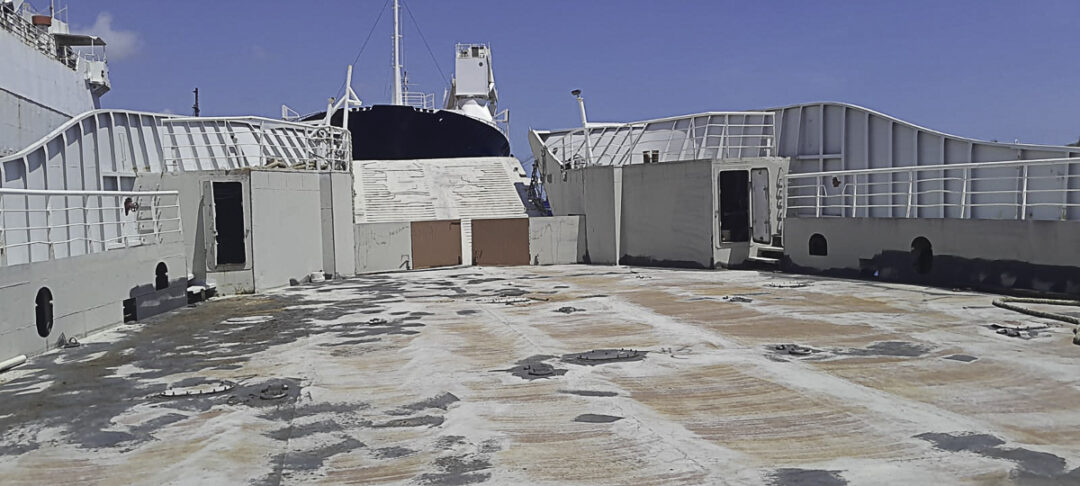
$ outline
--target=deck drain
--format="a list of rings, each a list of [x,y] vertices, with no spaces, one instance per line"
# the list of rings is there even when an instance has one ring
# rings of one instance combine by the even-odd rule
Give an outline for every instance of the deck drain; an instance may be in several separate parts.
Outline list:
[[[527,374],[531,376],[550,376],[555,373],[554,367],[548,364],[540,362],[525,365],[524,369]]]
[[[775,350],[792,355],[801,356],[809,355],[815,351],[811,348],[794,344],[778,344],[774,346]]]
[[[554,358],[556,356],[544,355],[536,355],[518,361],[514,367],[508,369],[496,370],[500,372],[508,372],[513,375],[526,380],[545,379],[565,375],[568,370],[557,368],[543,361]]]
[[[279,378],[251,384],[243,384],[236,387],[225,402],[230,405],[245,405],[255,407],[272,407],[279,406],[284,399],[298,399],[301,387],[299,380],[292,378]]]
[[[526,303],[531,303],[530,299],[518,296],[497,296],[499,297],[494,297],[475,299],[471,299],[474,301],[484,303],[511,305]]]
[[[565,362],[589,365],[595,365],[615,362],[636,361],[644,359],[647,352],[637,350],[636,349],[600,349],[579,353],[564,355],[562,359]]]
[[[235,387],[235,383],[224,381],[212,381],[189,386],[184,386],[169,388],[159,394],[159,396],[169,398],[207,395],[220,393],[228,391]]]
[[[784,282],[772,282],[764,284],[765,287],[781,289],[791,289],[804,288],[809,286],[810,284],[806,282],[790,281]]]
[[[566,314],[570,314],[574,312],[581,312],[585,310],[583,309],[577,308],[570,306],[563,306],[565,307],[561,307],[554,312],[557,312]]]
[[[273,316],[263,316],[257,315],[255,316],[251,316],[237,317],[229,318],[223,321],[224,324],[256,324],[269,321],[273,319]]]
[[[750,298],[741,296],[734,295],[734,296],[730,295],[728,296],[724,296],[720,299],[725,302],[738,303],[750,303],[754,301]]]
[[[288,384],[281,383],[279,384],[269,384],[262,388],[259,393],[259,398],[263,400],[275,400],[287,397],[289,393],[289,389]]]

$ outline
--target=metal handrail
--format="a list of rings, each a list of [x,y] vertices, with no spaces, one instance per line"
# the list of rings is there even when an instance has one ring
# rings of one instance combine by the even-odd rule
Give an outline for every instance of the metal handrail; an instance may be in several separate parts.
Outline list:
[[[772,156],[775,149],[775,115],[771,112],[709,112],[697,114],[671,117],[621,124],[597,124],[549,135],[544,141],[548,154],[563,166],[598,165],[613,165],[618,166],[637,163]],[[596,154],[594,160],[589,160],[589,152],[584,145],[588,142],[591,146],[591,153]]]
[[[1046,159],[966,163],[791,173],[785,176],[787,188],[785,206],[790,217],[921,217],[920,210],[939,209],[932,217],[972,219],[999,219],[1080,220],[1080,172],[1080,158],[1052,158]],[[979,212],[978,208],[1013,208],[1013,211]],[[1039,169],[1054,171],[1050,174],[1031,173]],[[1038,208],[1054,208],[1058,211],[1029,211]],[[870,177],[883,178],[887,176],[888,180],[871,181]],[[946,170],[963,174],[946,176]],[[922,174],[930,172],[931,177],[921,178]]]
[[[73,190],[44,190],[28,189],[6,188],[0,188],[0,195],[5,194],[30,195],[57,196],[130,196],[178,196],[178,191],[121,191]]]
[[[165,133],[162,145],[165,166],[174,169],[185,167],[185,162],[193,162],[194,167],[213,166],[214,161],[224,159],[234,162],[237,167],[266,165],[278,161],[290,167],[313,168],[323,170],[347,170],[352,154],[351,133],[344,128],[255,117],[175,117],[161,120]],[[198,142],[185,143],[182,138],[199,135]],[[219,142],[211,142],[210,137],[216,138]],[[178,127],[195,130],[186,131]]]
[[[403,95],[403,104],[417,108],[430,110],[435,109],[435,97],[434,93],[412,92],[405,92]]]
[[[1050,165],[1062,163],[1080,163],[1080,158],[1051,158],[1047,159],[1041,159],[962,163],[912,166],[888,167],[865,169],[849,169],[845,170],[796,173],[787,174],[787,178],[795,178],[860,174],[874,174],[908,172],[914,170],[918,171],[941,170],[970,169],[986,169],[1016,167],[1022,165]]]
[[[182,234],[182,224],[178,191],[122,191],[7,189],[0,188],[0,267],[103,252],[115,249],[163,243],[165,236]]]

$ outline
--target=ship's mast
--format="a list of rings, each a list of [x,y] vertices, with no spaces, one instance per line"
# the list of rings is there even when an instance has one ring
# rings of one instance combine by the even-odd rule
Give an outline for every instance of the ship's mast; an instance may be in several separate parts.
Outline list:
[[[400,41],[399,2],[398,0],[394,0],[394,24],[393,47],[393,87],[391,104],[396,105],[403,105],[402,84],[402,72],[400,60]]]

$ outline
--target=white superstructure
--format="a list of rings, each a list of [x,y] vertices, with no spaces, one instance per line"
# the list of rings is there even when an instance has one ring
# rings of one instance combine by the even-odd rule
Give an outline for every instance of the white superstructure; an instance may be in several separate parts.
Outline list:
[[[0,70],[0,155],[12,153],[28,145],[76,115],[100,107],[99,99],[111,88],[105,54],[105,40],[90,35],[72,34],[67,23],[50,15],[37,14],[28,4],[18,0],[0,2],[0,58],[5,68]]]
[[[455,75],[445,101],[445,108],[460,111],[472,117],[491,122],[499,115],[497,108],[498,98],[491,61],[491,49],[485,44],[457,44],[455,48]]]

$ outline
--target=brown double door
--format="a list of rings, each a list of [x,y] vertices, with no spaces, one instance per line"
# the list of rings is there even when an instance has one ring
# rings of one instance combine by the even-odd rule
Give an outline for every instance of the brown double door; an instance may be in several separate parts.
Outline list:
[[[473,219],[472,224],[472,237],[473,261],[474,265],[502,266],[511,265],[528,265],[530,260],[529,245],[529,220],[525,218],[507,218],[505,219]]]
[[[461,222],[457,220],[443,220],[441,221],[415,221],[411,223],[411,241],[413,264],[414,269],[459,265],[462,263],[461,240]]]

